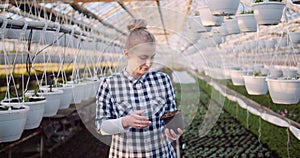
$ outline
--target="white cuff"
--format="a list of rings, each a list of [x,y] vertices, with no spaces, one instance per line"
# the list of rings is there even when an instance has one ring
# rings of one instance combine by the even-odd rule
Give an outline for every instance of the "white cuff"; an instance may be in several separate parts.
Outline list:
[[[122,133],[124,133],[128,131],[128,128],[126,129],[123,128],[122,121],[121,123],[122,118],[117,118],[119,119],[115,119],[103,120],[103,121],[101,125],[100,131],[102,135],[112,135]]]

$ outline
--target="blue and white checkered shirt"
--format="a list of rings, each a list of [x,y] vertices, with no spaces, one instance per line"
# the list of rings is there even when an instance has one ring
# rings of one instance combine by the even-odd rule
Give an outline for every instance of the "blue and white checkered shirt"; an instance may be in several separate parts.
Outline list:
[[[175,95],[173,87],[171,82],[169,76],[161,72],[148,72],[138,79],[131,76],[128,72],[124,70],[122,72],[103,79],[100,84],[97,96],[96,117],[96,126],[100,131],[102,120],[117,119],[132,113],[133,111],[145,109],[147,111],[141,115],[143,116],[147,116],[152,123],[149,127],[142,129],[138,129],[130,127],[122,132],[112,135],[112,141],[110,149],[109,157],[118,158],[130,157],[135,158],[155,157],[166,158],[175,158],[176,155],[169,139],[164,135],[165,126],[164,122],[160,119],[164,113],[176,110]]]

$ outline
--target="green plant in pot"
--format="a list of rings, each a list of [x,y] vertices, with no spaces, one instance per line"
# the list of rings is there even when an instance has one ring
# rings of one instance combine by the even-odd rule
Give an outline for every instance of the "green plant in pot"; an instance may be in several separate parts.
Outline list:
[[[244,10],[239,14],[254,14],[253,10],[246,11]]]
[[[282,2],[282,0],[269,0],[269,2]],[[264,0],[255,0],[255,3],[259,3],[264,2]]]
[[[257,72],[253,75],[257,77],[257,76],[261,76],[266,77],[267,75],[268,74],[264,74]]]

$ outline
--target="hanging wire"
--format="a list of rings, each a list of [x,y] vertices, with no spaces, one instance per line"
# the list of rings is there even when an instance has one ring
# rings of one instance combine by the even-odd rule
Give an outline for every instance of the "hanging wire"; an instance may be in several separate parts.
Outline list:
[[[290,149],[289,151],[290,147],[290,139],[289,128],[286,128],[288,140],[287,138],[287,152],[288,156],[287,154],[288,158],[290,158]]]
[[[259,136],[258,134],[258,141],[260,145],[261,143],[261,134],[262,136],[261,129],[261,121],[262,117],[260,113],[259,120],[259,127],[258,132]]]

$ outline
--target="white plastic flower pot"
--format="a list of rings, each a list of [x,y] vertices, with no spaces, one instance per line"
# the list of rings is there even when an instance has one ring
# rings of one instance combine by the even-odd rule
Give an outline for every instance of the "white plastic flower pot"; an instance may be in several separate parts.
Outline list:
[[[219,31],[221,35],[225,36],[229,34],[228,33],[226,23],[224,23],[218,28],[218,32]]]
[[[95,80],[94,85],[94,94],[96,95],[98,91],[101,80]]]
[[[254,3],[252,6],[257,23],[257,24],[264,25],[274,25],[279,24],[282,17],[284,6],[285,8],[285,4],[280,2],[261,2],[259,3]]]
[[[244,81],[243,75],[244,77],[247,73],[246,71],[240,70],[231,70],[231,79],[233,83],[233,85],[237,86],[241,86],[245,84]]]
[[[53,92],[38,92],[38,95],[45,97],[47,101],[46,104],[43,116],[46,117],[52,116],[56,115],[58,110],[60,106],[61,94],[62,96],[63,92],[64,91],[60,90],[53,89]],[[34,95],[34,91],[29,91],[25,94],[28,95]]]
[[[282,75],[282,70],[276,69],[277,68],[272,68],[268,71],[270,71],[270,77],[274,78],[279,77],[283,76]]]
[[[64,92],[61,98],[61,100],[59,109],[65,109],[69,108],[70,104],[72,103],[73,95],[73,91],[74,87],[71,85],[64,84],[62,88],[59,88]]]
[[[4,105],[11,105],[19,107],[17,106],[25,105],[31,108],[30,109],[29,111],[28,111],[26,123],[24,129],[33,129],[39,127],[40,124],[42,120],[44,111],[45,109],[46,102],[46,98],[42,97],[31,97],[30,96],[31,100],[30,102],[18,102],[20,101],[19,98],[14,98],[2,100],[1,104]]]
[[[0,143],[5,142],[9,142],[14,141],[20,139],[24,129],[27,118],[27,115],[30,108],[27,106],[23,105],[21,106],[25,108],[24,109],[14,110],[8,110],[0,111],[0,128],[1,126],[0,135]],[[3,107],[1,104],[0,106]]]
[[[232,19],[228,20],[224,20],[224,21],[226,24],[226,26],[228,34],[236,34],[240,33],[240,30],[236,19]]]
[[[94,82],[92,81],[85,81],[84,83],[86,84],[83,90],[82,88],[82,91],[84,91],[83,98],[83,100],[87,100],[91,97],[94,90],[93,86],[94,88]]]
[[[208,0],[208,6],[211,11],[212,14],[216,16],[222,16],[235,15],[237,11],[240,1],[241,0]]]
[[[198,10],[200,14],[201,19],[203,26],[221,26],[221,25],[223,21],[223,17],[219,17],[212,15],[212,14],[209,8],[207,7],[201,7],[203,8],[199,8],[199,10]]]
[[[266,77],[260,76],[243,76],[245,84],[246,89],[248,94],[253,95],[262,95],[267,93],[268,89],[267,83],[266,81]]]
[[[288,44],[287,39],[288,38],[285,37],[281,38],[277,40],[277,45],[278,43],[279,47],[287,47]]]
[[[256,65],[254,65],[252,71],[252,72],[257,73],[257,72],[260,73],[262,68],[265,66],[258,64]]]
[[[262,74],[268,75],[269,73],[269,69],[265,68],[261,68],[260,71],[261,75]]]
[[[239,28],[241,32],[256,32],[257,30],[257,25],[256,20],[254,14],[241,14],[236,16],[237,18]]]
[[[300,42],[300,32],[290,32],[290,38],[292,43],[295,44],[299,44]]]
[[[73,97],[74,101],[73,99],[72,104],[77,104],[82,103],[80,102],[84,99],[84,95],[85,91],[82,89],[85,89],[86,83],[77,83],[72,85],[74,86],[73,90]]]
[[[220,68],[212,68],[208,69],[208,75],[212,78],[220,80],[225,79],[226,79],[226,77],[224,69]]]
[[[273,102],[277,104],[296,104],[299,102],[300,96],[300,80],[291,80],[275,79],[267,78],[267,81],[270,94],[271,97]]]
[[[4,31],[5,35],[5,38],[12,39],[21,39],[21,34],[22,35],[24,36],[22,38],[28,40],[29,34],[29,32],[31,31],[27,30],[25,32],[21,29],[15,29],[9,28],[11,29],[6,29],[5,33]]]
[[[295,69],[284,69],[283,71],[282,69],[283,75],[284,77],[289,78],[296,78],[297,74],[297,70]]]
[[[60,104],[59,109],[65,109],[69,108],[70,105],[72,101],[73,97],[73,86],[71,85],[64,84],[63,87],[53,87],[53,89],[64,91],[63,92],[61,96]],[[43,90],[49,90],[49,86],[40,86],[40,89]]]
[[[265,48],[268,49],[274,49],[276,44],[276,40],[266,40],[264,41],[265,43]]]
[[[219,44],[222,43],[222,36],[219,34],[214,34],[212,37],[212,38],[215,43],[215,44]]]

